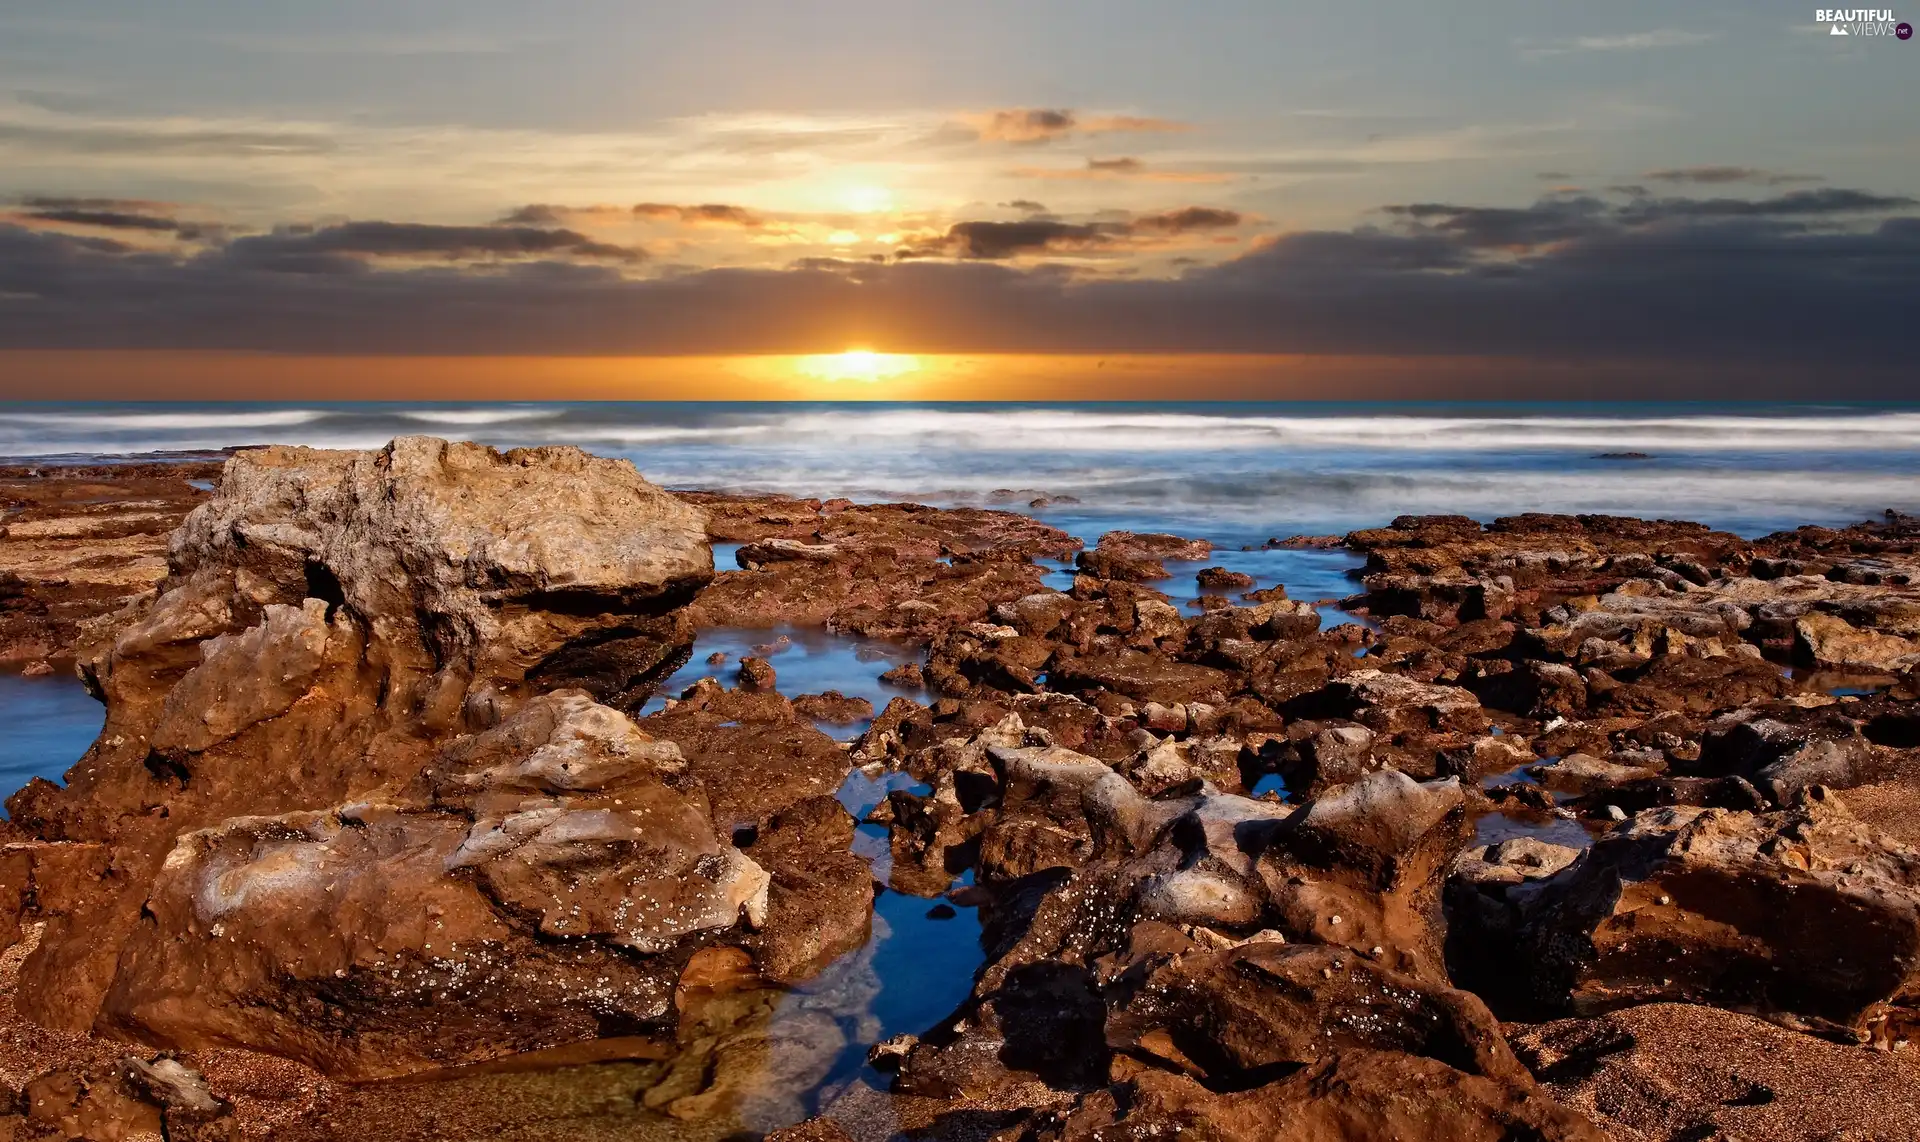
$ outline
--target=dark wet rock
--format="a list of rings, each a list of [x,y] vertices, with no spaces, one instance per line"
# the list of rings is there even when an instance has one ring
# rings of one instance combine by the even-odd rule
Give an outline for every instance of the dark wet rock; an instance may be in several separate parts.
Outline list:
[[[1656,771],[1643,766],[1624,765],[1583,754],[1575,753],[1548,763],[1529,767],[1528,775],[1548,789],[1563,793],[1580,794],[1655,777]]]
[[[1105,1028],[1110,1047],[1145,1065],[1184,1075],[1211,1091],[1243,1091],[1286,1082],[1289,1074],[1359,1052],[1427,1060],[1519,1093],[1532,1091],[1533,1079],[1509,1051],[1491,1014],[1472,996],[1396,973],[1347,950],[1255,940],[1219,952],[1192,951],[1173,957],[1146,976],[1128,1002],[1110,1014]],[[1275,1118],[1272,1128],[1285,1130],[1286,1118]]]
[[[682,498],[707,510],[712,540],[742,542],[743,570],[721,573],[688,613],[697,626],[768,628],[787,623],[824,625],[836,630],[926,643],[953,624],[985,620],[996,606],[1042,590],[1043,570],[1030,561],[1037,557],[1070,558],[1081,546],[1072,536],[1018,513],[972,509],[938,509],[912,504],[843,505],[831,510],[817,500],[682,492]]]
[[[783,538],[774,538],[752,543],[742,544],[735,552],[736,563],[742,569],[759,570],[763,565],[782,562],[832,563],[841,553],[841,549],[833,543],[811,544]]]
[[[1531,660],[1516,664],[1504,658],[1477,662],[1476,668],[1463,682],[1486,706],[1543,720],[1576,715],[1587,707],[1590,695],[1588,681],[1580,672],[1565,664]]]
[[[1444,979],[1441,950],[1440,897],[1450,863],[1469,832],[1465,796],[1454,779],[1421,784],[1394,770],[1381,770],[1309,804],[1286,823],[1260,857],[1259,870],[1281,928],[1293,936],[1365,951],[1380,946],[1385,965],[1427,979]]]
[[[1195,575],[1198,583],[1202,588],[1217,589],[1253,588],[1256,580],[1250,575],[1221,567],[1215,566],[1202,569]]]
[[[716,826],[729,829],[766,824],[776,813],[811,798],[829,795],[841,784],[852,764],[848,752],[796,711],[791,703],[776,693],[725,689],[705,679],[667,709],[642,720],[639,727],[654,737],[674,742],[684,753],[688,770],[710,800]]]
[[[868,863],[847,850],[853,837],[854,821],[834,797],[824,795],[800,801],[774,814],[764,828],[755,828],[745,854],[770,874],[767,914],[757,935],[747,943],[754,954],[754,968],[761,977],[776,983],[796,983],[814,977],[837,958],[865,944],[871,930],[873,885]]]
[[[795,711],[800,715],[811,719],[841,725],[855,724],[872,717],[874,712],[872,703],[865,698],[849,697],[834,689],[820,694],[799,696],[793,703]]]
[[[1527,906],[1523,935],[1537,997],[1588,1012],[1654,1001],[1700,1002],[1756,1014],[1784,1025],[1849,1040],[1890,1043],[1913,1034],[1914,967],[1920,956],[1920,856],[1850,816],[1835,794],[1811,788],[1790,808],[1766,814],[1687,808],[1651,809],[1597,841],[1584,859],[1545,885]]]
[[[1194,1079],[1153,1070],[1135,1075],[1113,1093],[1091,1098],[1063,1124],[1059,1138],[1080,1142],[1116,1137],[1207,1137],[1229,1142],[1312,1142],[1335,1138],[1366,1142],[1416,1138],[1462,1142],[1522,1137],[1554,1142],[1599,1142],[1604,1136],[1578,1114],[1561,1106],[1535,1087],[1518,1088],[1464,1074],[1440,1061],[1401,1054],[1352,1051],[1340,1053],[1283,1079],[1243,1091],[1211,1091]]]
[[[1297,788],[1308,797],[1317,796],[1334,787],[1358,780],[1373,766],[1374,733],[1361,725],[1342,725],[1319,728],[1297,746],[1297,764],[1282,766],[1290,788]]]
[[[1097,578],[1135,582],[1145,582],[1171,578],[1163,563],[1167,559],[1194,561],[1203,560],[1211,553],[1211,545],[1203,540],[1191,540],[1164,534],[1139,534],[1117,530],[1103,535],[1094,548],[1078,553],[1077,564],[1080,570]]]
[[[1175,661],[1126,649],[1115,653],[1074,657],[1057,663],[1049,672],[1049,685],[1070,692],[1104,690],[1138,700],[1168,703],[1197,701],[1221,704],[1239,688],[1228,672],[1209,667]]]
[[[1490,722],[1480,702],[1470,691],[1459,687],[1422,683],[1400,675],[1371,669],[1357,671],[1331,681],[1325,688],[1296,700],[1290,707],[1305,716],[1343,718],[1359,723],[1380,734],[1422,730],[1451,731],[1471,733],[1485,730]]]
[[[1893,759],[1866,738],[1860,724],[1835,708],[1781,706],[1770,708],[1745,708],[1728,713],[1707,726],[1698,760],[1679,767],[1683,772],[1744,777],[1769,795],[1776,804],[1786,804],[1803,788],[1816,784],[1841,789],[1876,781],[1888,773]]]
[[[921,666],[916,663],[904,663],[882,673],[879,677],[882,682],[903,688],[916,689],[922,688],[925,684]]]
[[[741,658],[737,672],[738,681],[742,689],[760,691],[774,689],[776,681],[776,670],[765,658],[750,656]]]

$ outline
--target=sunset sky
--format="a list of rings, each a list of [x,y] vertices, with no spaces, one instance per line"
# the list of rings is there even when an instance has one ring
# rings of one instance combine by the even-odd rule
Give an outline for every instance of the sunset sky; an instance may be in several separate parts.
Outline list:
[[[1407,396],[1916,395],[1920,288],[1920,41],[1832,34],[1800,3],[1136,3],[1131,0],[652,3],[379,0],[10,3],[0,10],[0,396]]]

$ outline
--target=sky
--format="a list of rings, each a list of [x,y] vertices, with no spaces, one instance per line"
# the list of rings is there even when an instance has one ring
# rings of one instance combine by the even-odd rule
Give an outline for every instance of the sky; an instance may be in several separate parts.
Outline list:
[[[172,0],[168,3],[12,0],[0,10],[0,396],[394,395],[1033,396],[1916,396],[1920,263],[1920,43],[1885,34],[1920,11],[1840,13],[1847,37],[1799,3],[1286,2],[1255,0],[624,2]]]

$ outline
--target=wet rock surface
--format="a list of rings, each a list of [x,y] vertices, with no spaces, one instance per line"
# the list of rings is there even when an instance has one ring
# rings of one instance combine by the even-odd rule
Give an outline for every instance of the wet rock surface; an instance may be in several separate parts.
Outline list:
[[[104,623],[151,590],[166,576],[167,537],[208,493],[198,486],[218,477],[219,461],[181,459],[177,461],[100,465],[0,465],[0,667],[40,674],[71,669],[74,646],[84,628]]]
[[[245,451],[173,535],[150,595],[65,637],[108,722],[63,788],[41,781],[14,796],[0,842],[0,1076],[18,1137],[398,1137],[1498,1139],[1906,1138],[1920,1097],[1908,1060],[1920,998],[1920,702],[1920,533],[1906,520],[1747,539],[1691,523],[1586,516],[1408,517],[1334,541],[1366,558],[1347,624],[1219,566],[1205,540],[1126,531],[1083,541],[1018,513],[657,490],[626,465],[559,448],[506,453],[412,437],[372,453]],[[892,923],[979,932],[972,975],[906,1027],[874,1016]],[[892,640],[919,660],[871,664],[914,698],[799,691],[784,627]],[[658,693],[706,630],[755,629],[694,684]]]

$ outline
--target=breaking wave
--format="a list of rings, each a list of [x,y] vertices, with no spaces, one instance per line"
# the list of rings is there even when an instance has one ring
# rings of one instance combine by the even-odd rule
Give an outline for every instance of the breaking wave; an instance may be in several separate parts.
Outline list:
[[[0,454],[46,458],[210,449],[270,441],[325,447],[372,447],[396,435],[427,432],[510,446],[566,443],[633,460],[648,476],[667,485],[1019,506],[1045,495],[1048,518],[1117,519],[1179,530],[1326,529],[1373,524],[1404,512],[1460,512],[1484,517],[1528,510],[1605,512],[1692,518],[1749,532],[1805,522],[1842,523],[1891,508],[1920,509],[1920,405],[1344,405],[1286,404],[964,405],[547,404],[455,404],[195,405],[0,405]]]

